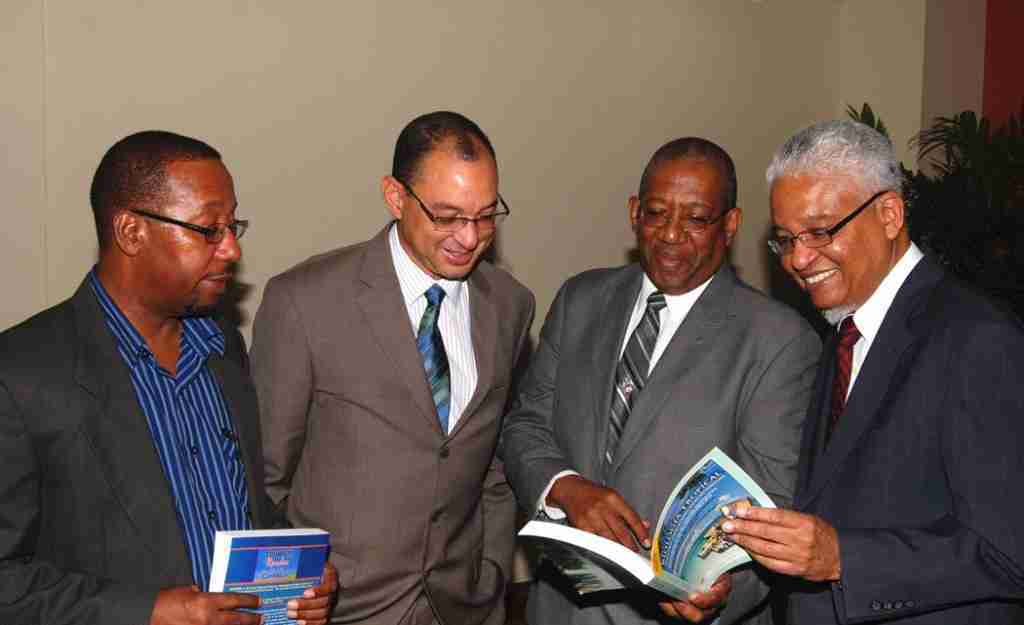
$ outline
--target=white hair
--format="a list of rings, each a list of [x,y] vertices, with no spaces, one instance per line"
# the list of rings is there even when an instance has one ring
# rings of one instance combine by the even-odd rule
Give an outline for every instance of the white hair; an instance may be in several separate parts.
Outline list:
[[[872,192],[890,189],[900,193],[903,180],[902,173],[891,140],[867,125],[849,120],[833,120],[815,124],[800,131],[791,137],[776,151],[765,174],[770,187],[780,176],[818,175],[836,175],[852,177],[865,191]]]

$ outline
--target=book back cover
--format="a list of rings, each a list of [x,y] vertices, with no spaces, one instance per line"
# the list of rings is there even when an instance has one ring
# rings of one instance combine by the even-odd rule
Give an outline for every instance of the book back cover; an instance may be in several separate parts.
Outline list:
[[[319,584],[329,551],[329,534],[321,529],[309,530],[260,530],[248,532],[217,532],[210,588],[210,592],[236,592],[258,595],[261,599],[261,606],[256,612],[262,615],[264,625],[281,625],[293,622],[286,616],[286,605],[289,600],[301,597],[306,589]]]

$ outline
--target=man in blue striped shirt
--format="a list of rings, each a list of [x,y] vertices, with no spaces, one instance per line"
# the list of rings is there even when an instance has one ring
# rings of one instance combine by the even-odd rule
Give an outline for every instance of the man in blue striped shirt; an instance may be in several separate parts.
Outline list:
[[[241,610],[259,605],[254,595],[207,593],[215,532],[273,525],[278,522],[264,493],[257,409],[243,342],[236,329],[218,322],[211,312],[229,286],[247,222],[234,218],[237,202],[231,177],[216,150],[201,141],[165,132],[147,131],[122,139],[106,153],[94,177],[91,197],[100,246],[100,260],[73,297],[0,335],[0,493],[0,622],[176,625],[211,624],[256,625],[260,617]],[[306,623],[325,623],[336,586],[336,571],[328,566],[323,584],[289,605],[290,616]]]

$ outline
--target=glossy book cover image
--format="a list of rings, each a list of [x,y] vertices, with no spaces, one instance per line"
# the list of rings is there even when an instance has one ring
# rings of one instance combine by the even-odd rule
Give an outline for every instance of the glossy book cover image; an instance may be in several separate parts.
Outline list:
[[[699,591],[708,589],[720,575],[733,568],[751,560],[750,555],[740,547],[731,542],[720,526],[726,519],[723,510],[729,506],[740,505],[751,505],[774,508],[774,504],[765,492],[730,458],[717,448],[713,448],[676,486],[662,512],[654,538],[651,559],[655,574],[668,573],[688,590]]]
[[[289,600],[301,597],[305,590],[320,583],[324,566],[329,552],[329,533],[319,529],[286,529],[221,532],[216,533],[210,588],[210,592],[236,592],[258,595],[261,599],[261,606],[256,612],[262,615],[264,625],[276,625],[294,622],[286,616],[286,605]]]
[[[766,507],[776,507],[768,496],[734,461],[718,448],[713,448],[679,480],[664,506],[653,536],[651,554],[635,552],[618,543],[562,523],[542,520],[529,521],[519,534],[537,557],[551,562],[570,582],[579,594],[641,586],[649,587],[676,598],[684,598],[693,593],[707,590],[722,573],[751,560],[743,549],[729,541],[719,527],[725,519],[724,507],[744,503]]]

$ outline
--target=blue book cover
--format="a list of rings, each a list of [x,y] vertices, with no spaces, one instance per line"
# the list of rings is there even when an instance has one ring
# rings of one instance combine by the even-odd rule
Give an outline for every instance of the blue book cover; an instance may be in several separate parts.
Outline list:
[[[286,616],[288,600],[301,597],[305,590],[320,583],[324,566],[329,552],[329,533],[320,529],[286,529],[221,532],[216,533],[209,591],[214,592],[236,592],[258,595],[261,599],[261,607],[253,612],[263,615],[263,625],[281,625],[294,622]]]

